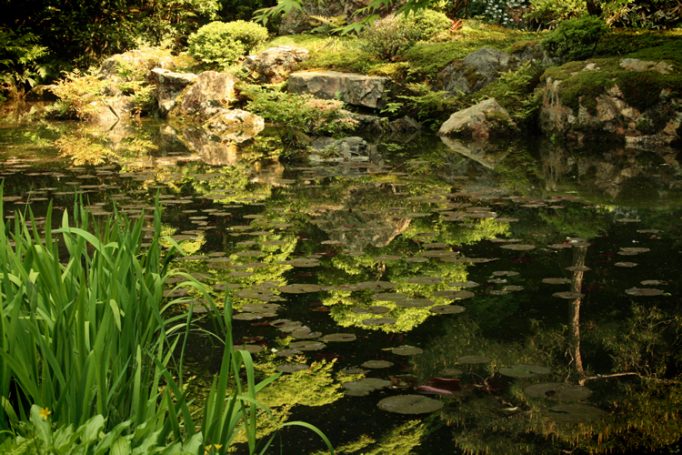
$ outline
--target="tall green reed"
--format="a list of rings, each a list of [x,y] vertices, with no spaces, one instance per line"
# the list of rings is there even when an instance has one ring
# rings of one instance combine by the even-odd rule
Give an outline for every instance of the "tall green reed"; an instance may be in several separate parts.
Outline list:
[[[129,420],[136,427],[159,416],[159,391],[186,322],[186,314],[170,315],[169,310],[176,302],[164,302],[163,294],[164,282],[169,275],[168,262],[163,260],[159,243],[160,217],[157,209],[153,218],[153,238],[144,249],[145,218],[133,221],[118,215],[96,224],[80,204],[75,204],[72,220],[65,210],[59,229],[52,230],[53,207],[48,207],[42,234],[30,210],[26,215],[18,213],[12,225],[0,219],[0,398],[3,404],[0,414],[0,427],[7,428],[15,419],[26,420],[30,403],[49,408],[56,423],[80,425],[94,415],[101,415],[110,422]]]
[[[191,453],[198,446],[200,452],[226,453],[240,426],[245,431],[249,453],[265,453],[273,439],[257,444],[256,419],[268,412],[257,400],[257,393],[276,379],[276,375],[257,382],[254,365],[249,352],[235,350],[232,343],[231,309],[228,301],[217,326],[225,345],[220,370],[208,392],[200,423],[195,423],[191,410],[192,402],[183,385],[183,357],[193,313],[175,311],[184,299],[165,300],[163,292],[166,281],[172,273],[169,267],[171,255],[160,247],[160,208],[157,204],[148,230],[144,216],[134,221],[118,214],[106,220],[94,222],[80,202],[75,203],[72,219],[65,210],[59,229],[52,229],[53,207],[48,207],[42,233],[30,210],[25,214],[17,214],[12,225],[0,220],[0,431],[14,430],[29,421],[44,453],[66,453],[75,448],[93,447],[105,453],[113,447],[169,448],[174,453]],[[194,287],[214,307],[205,287],[186,274],[177,286]],[[316,432],[333,453],[332,445],[321,431],[306,422],[286,422],[284,426],[298,425]],[[56,436],[45,428],[49,413],[50,427],[57,426]],[[152,232],[152,239],[145,239],[145,232]],[[4,213],[2,203],[0,189],[0,213]]]

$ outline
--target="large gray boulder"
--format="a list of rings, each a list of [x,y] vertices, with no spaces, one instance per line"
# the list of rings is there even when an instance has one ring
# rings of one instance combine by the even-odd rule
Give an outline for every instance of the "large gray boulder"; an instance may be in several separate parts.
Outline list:
[[[288,90],[293,93],[301,93],[310,94],[317,98],[328,99],[339,99],[350,105],[372,108],[381,108],[385,103],[388,78],[351,73],[344,73],[332,71],[303,71],[290,74],[288,82]]]
[[[484,87],[498,78],[501,72],[509,70],[513,62],[511,54],[496,49],[488,48],[483,48],[468,55],[463,59],[454,61],[441,71],[439,77],[441,81],[443,89],[452,92],[459,92],[467,94],[477,91]]]
[[[477,140],[487,140],[496,137],[504,136],[514,132],[517,128],[515,123],[509,114],[493,97],[480,102],[473,106],[453,113],[447,121],[443,123],[438,132],[440,136],[454,136],[467,138],[471,138]]]
[[[257,54],[247,56],[243,66],[250,72],[252,77],[262,83],[279,83],[285,81],[289,75],[299,64],[307,59],[309,55],[309,51],[303,48],[288,46],[279,46],[268,48]]]
[[[591,62],[571,62],[558,68],[549,69],[546,73],[542,104],[539,117],[541,130],[547,135],[579,143],[610,140],[632,147],[666,146],[682,141],[682,78],[672,78],[673,64],[663,61],[648,61],[629,58],[614,58]]]
[[[171,113],[172,116],[185,117],[192,117],[204,119],[214,115],[219,108],[229,108],[233,102],[237,99],[235,88],[235,78],[230,73],[211,71],[207,71],[199,74],[192,84],[186,87],[180,94]]]
[[[195,81],[198,76],[193,73],[181,73],[175,72],[162,68],[153,68],[151,71],[153,79],[156,85],[156,93],[157,105],[159,112],[162,116],[166,116],[175,106],[177,98],[183,89]]]

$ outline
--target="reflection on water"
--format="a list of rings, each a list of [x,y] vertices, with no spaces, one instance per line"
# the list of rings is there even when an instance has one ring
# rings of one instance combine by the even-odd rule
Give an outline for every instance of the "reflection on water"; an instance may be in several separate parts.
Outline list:
[[[285,419],[304,418],[328,433],[341,453],[476,453],[645,452],[674,446],[682,436],[680,369],[680,299],[682,187],[676,151],[570,151],[550,144],[483,146],[424,137],[383,139],[371,145],[371,155],[311,164],[282,164],[278,157],[294,155],[275,133],[236,146],[162,124],[98,132],[67,124],[46,124],[30,129],[6,127],[0,131],[0,173],[5,180],[5,215],[30,203],[39,215],[48,200],[69,207],[76,192],[84,193],[96,215],[107,216],[115,206],[133,216],[149,206],[156,193],[165,209],[164,228],[188,253],[175,265],[212,285],[216,296],[229,295],[235,306],[235,340],[255,355],[263,374],[280,371],[286,374],[261,397],[274,411],[259,424],[264,436]],[[215,348],[198,338],[193,353],[197,371],[211,368]],[[298,453],[314,453],[318,443],[291,431],[283,439]]]

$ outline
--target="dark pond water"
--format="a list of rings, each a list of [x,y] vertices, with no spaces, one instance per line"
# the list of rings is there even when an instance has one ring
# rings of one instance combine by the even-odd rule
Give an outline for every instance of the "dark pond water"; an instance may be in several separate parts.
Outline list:
[[[421,136],[376,139],[354,162],[281,165],[275,157],[288,152],[276,132],[239,147],[192,140],[158,123],[101,134],[70,124],[45,124],[28,128],[9,126],[0,129],[0,175],[4,180],[5,217],[31,204],[39,217],[49,199],[58,207],[71,207],[75,192],[83,193],[97,215],[108,216],[113,204],[133,216],[152,205],[157,192],[164,209],[164,228],[189,254],[176,264],[212,286],[218,300],[229,294],[235,306],[235,341],[253,352],[263,374],[284,370],[285,374],[261,396],[273,413],[262,425],[262,436],[284,419],[307,420],[328,434],[340,453],[384,454],[485,453],[675,453],[681,434],[680,272],[682,268],[682,175],[676,152],[628,152],[612,147],[583,153],[542,144],[503,144],[483,150]],[[291,429],[276,440],[277,452],[298,454],[315,453],[323,447],[311,433]],[[197,371],[211,371],[220,354],[208,341],[198,337],[192,351]]]

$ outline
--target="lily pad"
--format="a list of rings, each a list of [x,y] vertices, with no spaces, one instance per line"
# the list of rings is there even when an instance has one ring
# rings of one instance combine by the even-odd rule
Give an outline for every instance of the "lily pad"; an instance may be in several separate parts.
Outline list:
[[[397,307],[404,308],[422,308],[431,306],[434,303],[430,300],[425,298],[407,298],[409,299],[394,302]]]
[[[409,415],[429,414],[439,410],[444,406],[441,401],[420,395],[409,394],[407,395],[400,395],[384,398],[376,405],[382,410],[388,412]]]
[[[393,324],[397,321],[395,318],[389,317],[384,317],[382,318],[378,318],[366,319],[362,321],[362,324],[370,326],[378,326],[389,325]]]
[[[571,291],[563,291],[559,292],[556,292],[552,294],[552,296],[558,298],[568,300],[575,300],[580,298],[583,297],[583,294],[577,292]]]
[[[446,314],[458,314],[464,312],[465,308],[461,306],[457,305],[438,305],[431,308],[430,307],[430,311],[435,314],[445,315]]]
[[[321,286],[314,284],[289,284],[279,288],[280,292],[290,294],[294,294],[313,293],[321,291],[325,289]]]
[[[510,367],[506,367],[500,368],[500,372],[502,375],[514,378],[528,378],[532,377],[536,375],[541,375],[548,374],[552,371],[547,367],[534,365],[517,364]]]
[[[656,286],[667,285],[668,283],[667,281],[659,280],[644,280],[639,283],[643,286]]]
[[[308,326],[302,326],[297,328],[290,332],[290,336],[295,339],[300,340],[307,340],[314,339],[318,338],[322,336],[322,332],[312,331]]]
[[[343,384],[344,389],[346,390],[345,394],[351,396],[368,396],[371,392],[391,386],[391,382],[387,380],[378,378],[364,378],[359,380],[348,382]]]
[[[409,356],[418,355],[424,352],[422,349],[414,346],[406,345],[402,345],[402,346],[390,348],[385,348],[382,350],[391,352],[394,354],[402,356]]]
[[[564,284],[570,284],[571,280],[567,278],[557,278],[551,277],[553,278],[543,278],[542,281],[545,284],[550,284],[555,285],[555,284],[559,285]]]
[[[511,243],[509,244],[504,244],[500,246],[500,248],[513,251],[530,251],[535,249],[535,246],[530,244]]]
[[[372,314],[383,314],[387,313],[391,311],[391,309],[385,306],[379,305],[374,305],[367,308],[368,312]]]
[[[261,319],[265,316],[261,313],[252,313],[244,312],[246,313],[242,313],[234,314],[232,317],[233,320],[249,321]]]
[[[468,289],[478,287],[479,283],[472,281],[469,281],[465,282],[458,282],[450,283],[450,286],[457,287],[464,289]]]
[[[518,276],[520,272],[512,271],[496,271],[492,272],[492,277],[511,277]]]
[[[586,266],[569,266],[571,267],[566,267],[565,269],[572,272],[586,272],[591,270],[591,268]]]
[[[585,400],[591,396],[592,392],[591,390],[585,387],[566,383],[542,383],[532,385],[525,388],[524,391],[529,398],[543,398],[555,401],[569,402]]]
[[[234,345],[234,349],[237,350],[243,350],[248,352],[252,354],[257,354],[265,350],[264,346],[253,344],[243,344],[241,345]]]
[[[621,247],[617,254],[623,256],[632,256],[637,255],[651,251],[650,250],[650,248],[644,247]]]
[[[299,341],[291,342],[289,346],[290,349],[302,351],[316,351],[324,349],[327,345],[325,343],[318,341],[312,341],[305,340]]]
[[[324,335],[320,340],[326,343],[329,342],[351,342],[356,341],[357,338],[355,334],[349,333],[336,333]]]
[[[297,259],[292,259],[286,262],[287,264],[292,266],[296,268],[312,268],[316,267],[320,265],[320,260],[313,258],[295,258]]]
[[[614,263],[615,268],[616,267],[623,268],[633,268],[638,266],[638,263],[625,261],[623,261]]]
[[[378,301],[387,301],[394,302],[403,301],[409,298],[407,295],[398,293],[387,293],[377,293],[372,296],[373,300]]]
[[[440,283],[442,279],[437,277],[421,276],[414,276],[408,278],[404,280],[406,283],[431,285]]]
[[[664,295],[665,291],[655,288],[642,288],[634,287],[626,290],[625,293],[632,296],[645,297],[652,297]]]
[[[301,363],[288,363],[280,365],[276,366],[277,371],[290,374],[299,371],[305,370],[309,368],[307,364]]]
[[[389,361],[383,360],[369,360],[361,364],[361,367],[371,369],[381,369],[393,367],[394,363]]]
[[[248,304],[242,306],[241,310],[245,312],[258,313],[276,313],[282,306],[275,304],[270,304],[264,303],[266,304]]]
[[[467,364],[471,365],[476,364],[486,364],[490,363],[490,359],[486,357],[477,355],[465,355],[459,357],[456,362],[459,364]]]

